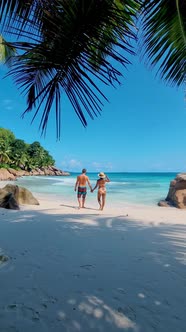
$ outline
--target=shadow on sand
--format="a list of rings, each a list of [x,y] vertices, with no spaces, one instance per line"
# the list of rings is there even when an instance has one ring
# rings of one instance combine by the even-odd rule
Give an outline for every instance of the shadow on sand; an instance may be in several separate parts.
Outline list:
[[[47,332],[51,331],[60,332],[118,332],[122,331],[139,332],[185,332],[186,318],[185,312],[186,302],[185,298],[186,290],[185,274],[186,268],[186,227],[182,225],[150,225],[146,226],[122,216],[112,218],[90,214],[80,215],[71,214],[67,215],[58,214],[52,215],[36,211],[12,211],[6,215],[0,210],[0,234],[1,252],[10,258],[8,262],[0,265],[0,295],[0,331],[17,332]]]
[[[61,204],[59,205],[62,206],[77,209],[75,210],[80,210],[78,207],[78,206],[71,205]],[[99,211],[99,209],[92,208],[88,207],[85,207],[82,209],[91,210]]]

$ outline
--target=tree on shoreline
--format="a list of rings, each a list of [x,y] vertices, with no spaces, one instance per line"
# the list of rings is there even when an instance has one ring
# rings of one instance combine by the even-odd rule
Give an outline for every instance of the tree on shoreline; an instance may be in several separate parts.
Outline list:
[[[77,0],[1,0],[0,15],[1,30],[9,37],[17,36],[17,41],[9,43],[3,42],[5,46],[9,46],[13,50],[17,49],[17,54],[12,57],[9,74],[13,77],[16,84],[27,97],[27,108],[23,114],[35,109],[34,119],[43,107],[40,125],[41,132],[45,132],[52,106],[54,105],[56,113],[56,123],[57,137],[60,137],[61,94],[62,90],[66,94],[82,124],[87,125],[86,115],[93,118],[101,113],[103,101],[108,99],[101,91],[100,83],[115,86],[120,80],[122,73],[118,68],[118,64],[125,67],[130,63],[128,59],[129,54],[136,54],[132,43],[137,40],[140,33],[141,48],[151,66],[159,66],[158,73],[168,84],[180,86],[185,83],[186,63],[186,2],[181,0]]]
[[[51,166],[55,165],[55,161],[51,155],[41,146],[39,142],[34,142],[30,144],[25,143],[24,140],[16,139],[13,133],[9,129],[0,128],[0,168],[13,168],[18,169],[33,170],[37,168]]]

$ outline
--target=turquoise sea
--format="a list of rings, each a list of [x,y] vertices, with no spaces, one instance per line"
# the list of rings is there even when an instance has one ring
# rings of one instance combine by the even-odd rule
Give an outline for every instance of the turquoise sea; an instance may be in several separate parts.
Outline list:
[[[110,178],[111,182],[107,184],[107,202],[110,204],[118,202],[120,204],[126,203],[131,204],[156,205],[160,199],[165,199],[168,192],[170,181],[174,179],[177,173],[126,173],[107,173],[108,177]],[[78,174],[72,172],[70,176],[32,176],[19,178],[16,182],[18,185],[23,186],[35,193],[50,194],[70,200],[76,201],[76,194],[74,191],[74,185]],[[98,177],[96,173],[87,173],[87,174],[93,187],[94,186]],[[88,193],[87,199],[90,201],[96,198],[96,193]]]

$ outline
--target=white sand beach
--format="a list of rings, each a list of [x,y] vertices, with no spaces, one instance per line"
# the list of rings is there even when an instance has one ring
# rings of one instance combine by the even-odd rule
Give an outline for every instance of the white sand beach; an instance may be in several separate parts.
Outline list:
[[[51,331],[60,332],[112,332],[123,331],[146,332],[186,332],[186,318],[185,314],[186,302],[185,296],[186,292],[186,210],[180,210],[173,208],[161,208],[157,206],[150,207],[133,205],[126,206],[124,202],[122,207],[112,206],[107,203],[104,211],[98,211],[96,200],[94,205],[90,204],[87,198],[87,208],[78,210],[76,201],[61,200],[55,197],[36,195],[41,206],[22,206],[20,211],[0,209],[0,255],[6,256],[8,260],[0,263],[0,332],[47,332]]]

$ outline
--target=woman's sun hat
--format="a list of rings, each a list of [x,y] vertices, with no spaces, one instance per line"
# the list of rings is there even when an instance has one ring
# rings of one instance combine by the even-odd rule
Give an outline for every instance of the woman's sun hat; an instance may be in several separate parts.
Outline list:
[[[102,172],[101,172],[97,175],[101,178],[105,178],[107,176]]]

